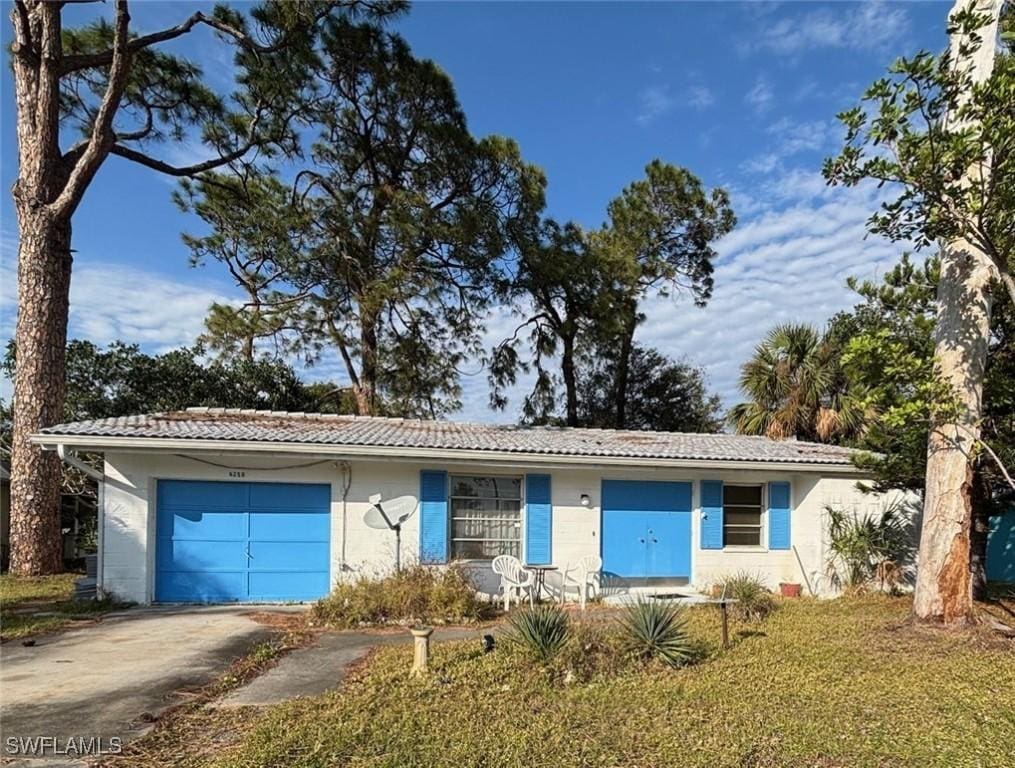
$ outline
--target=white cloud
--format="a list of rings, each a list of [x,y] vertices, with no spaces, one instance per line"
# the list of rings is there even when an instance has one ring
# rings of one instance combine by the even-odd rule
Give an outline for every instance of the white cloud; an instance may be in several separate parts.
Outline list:
[[[645,87],[638,95],[638,111],[635,118],[640,125],[647,125],[663,115],[670,112],[682,103],[698,111],[707,109],[716,103],[716,98],[713,92],[705,85],[698,83],[690,86],[680,93],[679,97],[674,94],[670,86],[666,84],[656,84]]]
[[[213,302],[228,302],[232,300],[218,290],[203,284],[200,280],[182,281],[140,268],[108,263],[84,263],[75,267],[71,285],[69,337],[87,339],[99,344],[107,344],[117,339],[140,344],[149,351],[160,352],[192,343],[202,331],[208,308]],[[2,333],[7,338],[13,334],[17,302],[16,267],[14,259],[3,258],[1,278],[3,285],[0,301],[4,319]]]
[[[771,86],[763,76],[759,76],[750,91],[748,91],[744,98],[746,103],[752,106],[759,113],[766,111],[769,107],[774,97],[774,93]]]
[[[780,152],[784,158],[801,152],[812,151],[821,151],[827,149],[837,135],[837,130],[831,122],[819,120],[798,122],[785,117],[767,127],[766,131],[777,140]]]
[[[184,282],[141,269],[108,264],[96,264],[79,267],[72,282],[70,328],[72,336],[87,338],[99,343],[122,339],[138,343],[150,350],[160,352],[192,343],[202,331],[209,306],[214,302],[227,303],[230,299],[210,287],[202,286],[199,280]]]
[[[740,225],[719,243],[714,296],[704,309],[695,308],[688,300],[651,298],[642,305],[647,319],[636,335],[640,343],[654,346],[674,358],[684,357],[706,369],[712,388],[720,393],[727,406],[738,401],[737,379],[740,366],[769,329],[782,321],[808,322],[822,327],[834,312],[851,307],[857,299],[843,286],[847,276],[873,277],[895,262],[902,248],[878,238],[866,236],[865,221],[878,204],[880,193],[871,187],[856,189],[827,188],[819,174],[794,170],[752,191],[764,204],[748,198],[745,203],[756,212],[743,218]],[[734,208],[741,212],[743,196],[734,192]]]
[[[772,137],[770,145],[765,151],[743,163],[740,168],[749,173],[769,175],[778,170],[782,170],[786,161],[801,153],[818,153],[829,154],[834,152],[841,137],[841,130],[836,124],[823,120],[798,122],[785,117],[767,126],[766,133]],[[807,180],[808,188],[813,189],[813,175]],[[796,176],[795,172],[786,176]]]
[[[668,85],[652,85],[643,89],[639,95],[639,110],[635,120],[640,124],[646,125],[672,109],[675,104]]]
[[[901,5],[877,1],[860,3],[855,5],[837,4],[833,8],[824,8],[787,16],[758,26],[755,37],[744,46],[748,49],[765,50],[784,56],[794,55],[809,49],[852,49],[864,51],[883,50],[907,32],[909,27],[909,15]]]
[[[687,97],[687,103],[692,107],[699,110],[707,108],[715,104],[716,98],[710,89],[702,85],[695,85],[690,87]]]
[[[759,155],[749,160],[742,164],[742,168],[747,172],[759,174],[769,174],[779,167],[781,158],[778,154],[772,152]]]
[[[214,302],[229,302],[230,298],[197,280],[183,281],[140,268],[108,263],[81,263],[75,266],[71,286],[68,338],[86,339],[103,346],[117,339],[139,344],[149,352],[158,353],[193,343],[202,330],[208,307]],[[5,341],[13,337],[17,311],[16,244],[6,235],[0,245],[0,335]],[[0,398],[9,399],[12,389],[10,381],[5,378],[0,381]]]

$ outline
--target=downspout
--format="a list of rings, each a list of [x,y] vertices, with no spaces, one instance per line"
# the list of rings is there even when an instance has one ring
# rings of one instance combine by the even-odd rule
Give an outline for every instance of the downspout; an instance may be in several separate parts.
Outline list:
[[[352,479],[352,468],[349,462],[344,461],[335,463],[341,474],[342,508],[342,527],[340,551],[340,561],[339,570],[341,575],[348,569],[346,557],[347,535],[347,501]]]
[[[83,461],[72,451],[68,451],[65,445],[61,443],[56,446],[57,453],[62,462],[80,471],[97,482],[97,539],[96,590],[98,599],[104,598],[103,582],[104,578],[104,518],[105,478],[104,473],[97,470]]]

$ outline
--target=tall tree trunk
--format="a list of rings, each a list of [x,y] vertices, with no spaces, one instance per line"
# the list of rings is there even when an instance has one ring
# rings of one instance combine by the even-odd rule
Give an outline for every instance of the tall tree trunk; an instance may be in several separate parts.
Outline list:
[[[55,453],[45,452],[30,443],[31,434],[61,421],[65,390],[65,354],[71,268],[71,227],[69,221],[54,220],[45,208],[35,208],[18,199],[19,226],[17,347],[14,394],[11,478],[11,571],[23,575],[38,575],[59,572],[62,568],[62,545],[60,511],[61,462]]]
[[[376,415],[376,396],[378,369],[378,338],[377,334],[378,316],[377,311],[365,309],[361,302],[360,307],[360,362],[359,383],[353,386],[359,415]]]
[[[574,336],[564,336],[562,340],[563,345],[561,365],[566,395],[566,424],[570,427],[579,427],[578,412],[577,389],[575,362]]]
[[[970,461],[980,435],[980,413],[990,325],[992,265],[984,255],[965,242],[955,242],[943,251],[939,286],[935,355],[939,374],[950,386],[959,406],[957,418],[932,428],[929,438],[925,496],[914,607],[916,618],[953,624],[966,622],[972,610],[970,560],[970,540],[973,506],[973,479]]]
[[[53,210],[68,181],[68,170],[59,149],[59,68],[62,58],[60,5],[34,2],[10,11],[16,38],[11,47],[17,109],[19,176],[12,189],[19,227],[18,274],[18,311],[16,327],[16,366],[12,410],[13,424],[11,474],[11,571],[23,575],[40,575],[61,571],[60,492],[61,472],[60,459],[31,444],[30,435],[61,420],[65,387],[65,354],[71,260],[71,206]]]
[[[260,296],[256,289],[252,284],[248,283],[246,287],[248,292],[248,301],[253,308],[252,313],[253,317],[252,321],[248,324],[243,340],[241,353],[244,359],[251,363],[254,361],[256,349],[256,336],[262,330],[261,321],[262,310]]]
[[[959,407],[955,419],[933,426],[929,436],[923,516],[913,614],[920,620],[959,624],[967,622],[972,612],[972,581],[970,569],[970,540],[973,517],[973,476],[971,462],[979,438],[983,385],[989,339],[992,302],[991,283],[997,274],[988,256],[966,240],[960,239],[943,247],[935,338],[935,356],[938,373],[950,387]],[[979,0],[976,9],[989,14],[987,25],[977,31],[983,43],[971,54],[963,47],[968,42],[960,32],[951,35],[952,65],[962,72],[969,67],[974,84],[988,80],[993,68],[1001,0]],[[957,0],[951,12],[952,16],[968,8],[968,0]],[[967,169],[970,182],[977,182],[981,168]],[[951,114],[945,117],[956,131],[962,127]]]
[[[633,338],[637,322],[637,311],[636,306],[631,306],[624,309],[625,315],[620,337],[620,345],[618,353],[617,370],[614,394],[614,429],[622,429],[626,427],[627,398],[630,363],[633,347]]]

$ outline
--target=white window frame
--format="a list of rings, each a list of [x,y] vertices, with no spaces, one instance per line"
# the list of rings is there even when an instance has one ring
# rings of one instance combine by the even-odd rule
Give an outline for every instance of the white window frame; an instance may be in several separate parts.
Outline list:
[[[515,541],[511,539],[467,539],[454,536],[454,521],[471,519],[467,517],[456,517],[454,513],[454,499],[472,500],[485,497],[454,496],[453,491],[455,477],[484,478],[500,478],[519,481],[519,511],[517,520],[518,526],[518,557],[521,562],[525,562],[525,551],[526,479],[524,474],[520,475],[509,473],[465,471],[453,472],[448,471],[448,514],[447,529],[449,560],[459,562],[488,563],[494,558],[460,558],[455,556],[455,541],[479,541],[502,542]],[[513,518],[491,518],[485,517],[484,520],[500,520],[507,521]]]
[[[724,551],[768,552],[768,516],[767,483],[763,482],[751,483],[744,482],[738,483],[727,483],[723,482],[723,497],[722,501],[723,515],[722,538]],[[725,516],[726,505],[725,500],[725,489],[727,487],[741,487],[760,488],[760,526],[759,545],[739,545],[735,544],[727,545],[725,534],[726,527]]]

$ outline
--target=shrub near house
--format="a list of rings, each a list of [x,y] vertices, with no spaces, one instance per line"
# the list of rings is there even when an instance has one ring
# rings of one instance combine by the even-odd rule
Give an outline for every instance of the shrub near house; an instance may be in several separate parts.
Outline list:
[[[435,569],[420,565],[415,565],[379,578],[361,576],[354,581],[338,583],[329,595],[314,604],[311,613],[311,621],[316,624],[342,628],[391,625],[430,624],[456,624],[473,623],[491,614],[491,606],[477,595],[476,588],[460,568]]]

